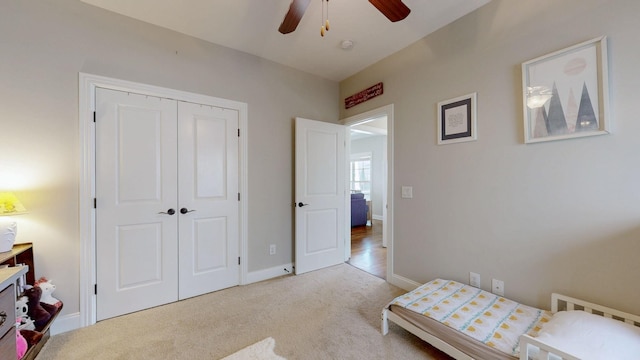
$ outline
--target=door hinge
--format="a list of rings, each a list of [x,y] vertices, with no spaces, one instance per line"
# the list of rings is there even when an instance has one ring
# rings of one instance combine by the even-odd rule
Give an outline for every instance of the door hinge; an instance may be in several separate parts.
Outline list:
[[[238,137],[240,137],[240,129],[239,128],[237,129]]]
[[[242,258],[238,257],[238,265],[242,264],[241,263],[241,259]]]
[[[94,294],[97,295],[97,284],[94,284]]]
[[[238,201],[242,200],[241,199],[241,196],[239,192],[238,194]]]
[[[94,197],[93,202],[94,209],[97,209],[97,198],[95,198]]]
[[[94,110],[93,115],[93,121],[95,124],[96,120],[96,113]]]

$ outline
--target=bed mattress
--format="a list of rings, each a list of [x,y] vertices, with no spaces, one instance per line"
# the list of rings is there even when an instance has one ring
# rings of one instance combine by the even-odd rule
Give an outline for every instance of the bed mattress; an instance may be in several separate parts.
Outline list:
[[[527,306],[468,285],[448,280],[436,279],[394,299],[388,306],[389,310],[427,332],[437,337],[473,357],[477,359],[516,359],[519,354],[518,342],[520,335],[526,333],[535,337],[544,323],[548,322],[552,316],[550,312]]]

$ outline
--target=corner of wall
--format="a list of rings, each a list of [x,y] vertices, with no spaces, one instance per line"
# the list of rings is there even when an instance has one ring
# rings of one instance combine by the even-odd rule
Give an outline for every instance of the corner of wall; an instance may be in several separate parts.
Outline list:
[[[293,263],[289,263],[265,269],[251,272],[247,273],[246,282],[241,285],[246,285],[282,276],[289,275],[293,274]]]
[[[422,284],[396,274],[393,274],[389,280],[388,282],[395,286],[399,287],[405,290],[410,291],[422,285]]]
[[[77,313],[68,314],[63,316],[59,316],[53,323],[50,329],[51,335],[55,335],[63,333],[81,328],[80,313],[76,312]]]

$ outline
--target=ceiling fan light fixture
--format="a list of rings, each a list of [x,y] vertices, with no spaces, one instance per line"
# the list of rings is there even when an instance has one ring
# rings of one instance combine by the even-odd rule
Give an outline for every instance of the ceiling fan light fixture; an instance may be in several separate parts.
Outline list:
[[[293,32],[297,27],[311,0],[291,0],[289,8],[278,30],[281,34],[287,34]],[[403,0],[370,0],[368,1],[392,22],[396,22],[402,20],[408,16],[411,11],[403,2]],[[329,0],[321,0],[322,16],[321,22],[322,24],[320,34],[323,38],[325,33],[330,30],[329,17],[329,11],[328,6]],[[325,15],[325,5],[326,7],[326,18]]]
[[[329,31],[330,30],[329,17],[329,10],[328,8],[329,0],[321,0],[322,14],[322,23],[320,33],[321,37],[324,37],[325,33]],[[326,19],[325,16],[325,2],[326,4]]]
[[[287,34],[293,32],[297,27],[309,4],[311,0],[292,0],[289,9],[284,18],[282,23],[279,28],[279,32],[283,34]]]

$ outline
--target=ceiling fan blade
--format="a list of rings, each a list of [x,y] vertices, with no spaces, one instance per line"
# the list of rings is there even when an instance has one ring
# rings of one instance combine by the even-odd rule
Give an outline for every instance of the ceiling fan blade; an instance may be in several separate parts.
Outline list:
[[[292,0],[290,7],[281,24],[278,30],[283,34],[287,34],[293,32],[297,27],[309,4],[311,0]]]
[[[401,0],[369,0],[370,3],[374,5],[377,9],[391,21],[396,22],[404,19],[408,16],[411,11]]]

